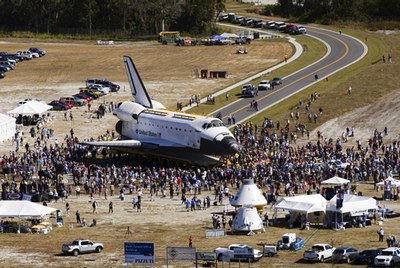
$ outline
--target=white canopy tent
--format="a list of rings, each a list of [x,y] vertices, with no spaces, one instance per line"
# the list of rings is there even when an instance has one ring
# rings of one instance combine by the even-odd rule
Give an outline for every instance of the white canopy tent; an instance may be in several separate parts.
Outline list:
[[[288,221],[290,222],[290,227],[294,227],[297,225],[301,226],[307,222],[317,223],[321,223],[324,218],[326,208],[327,200],[320,194],[315,195],[305,195],[290,197],[284,197],[278,201],[275,207],[277,209],[281,209],[286,210],[290,212]]]
[[[387,178],[383,181],[376,184],[377,187],[382,188],[386,185],[391,185],[391,187],[400,187],[400,181],[393,178],[393,177],[389,177]]]
[[[25,115],[42,114],[51,109],[53,107],[51,106],[35,100],[31,100],[27,102],[10,111],[7,112],[7,114],[20,115]]]
[[[346,184],[350,183],[350,180],[345,179],[335,176],[331,178],[321,182],[322,185],[338,185],[342,186]]]
[[[354,213],[362,211],[366,211],[374,209],[377,209],[377,202],[374,198],[370,197],[357,196],[357,195],[344,194],[343,203],[342,207],[338,208],[336,207],[337,203],[337,196],[336,196],[329,201],[327,206],[326,211],[334,211],[342,213]]]
[[[15,135],[16,129],[16,119],[12,117],[2,114],[0,114],[0,142],[2,142],[6,140],[13,139],[11,138]]]
[[[277,209],[281,209],[285,210],[305,213],[320,212],[325,212],[327,201],[320,193],[316,195],[305,195],[290,197],[284,197],[278,201],[275,207]]]
[[[12,200],[8,201],[0,201],[0,218],[9,218],[13,217],[20,218],[42,218],[56,211],[56,209],[31,202],[32,201],[20,200]]]

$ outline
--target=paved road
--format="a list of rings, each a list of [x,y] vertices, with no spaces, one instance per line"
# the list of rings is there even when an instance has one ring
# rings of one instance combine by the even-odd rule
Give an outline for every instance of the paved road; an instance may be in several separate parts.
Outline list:
[[[254,98],[245,98],[219,109],[218,112],[221,112],[223,121],[227,124],[227,116],[231,114],[235,114],[236,123],[240,123],[248,120],[255,115],[300,91],[324,79],[361,59],[367,52],[367,47],[359,40],[347,35],[319,28],[307,27],[308,35],[312,36],[324,42],[328,49],[327,55],[318,61],[294,73],[283,78],[283,85],[275,86],[275,90],[263,91],[259,91],[258,95]],[[255,99],[258,103],[258,112],[250,107],[250,102]],[[319,79],[315,81],[314,74],[318,74]],[[275,74],[279,75],[279,69]],[[217,114],[214,111],[214,116]]]

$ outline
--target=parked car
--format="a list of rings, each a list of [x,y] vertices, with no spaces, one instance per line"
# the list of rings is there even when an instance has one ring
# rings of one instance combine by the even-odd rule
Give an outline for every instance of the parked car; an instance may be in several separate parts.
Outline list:
[[[103,85],[99,84],[94,84],[92,85],[91,85],[87,88],[92,89],[94,89],[99,91],[102,92],[103,95],[108,94],[109,94],[110,90],[111,89]]]
[[[14,70],[16,66],[16,65],[7,60],[0,60],[0,64],[1,66],[5,66],[10,68],[10,70]]]
[[[274,28],[277,30],[282,31],[286,28],[286,23],[282,22],[275,22]]]
[[[30,60],[32,59],[32,55],[29,53],[30,54],[25,53],[22,51],[18,51],[16,54],[23,58],[23,60]]]
[[[88,95],[85,93],[78,93],[80,94],[75,94],[72,96],[83,100],[84,100],[88,103],[92,101],[94,99],[93,97]]]
[[[6,66],[0,65],[0,72],[4,73],[9,71],[12,69]]]
[[[380,255],[382,251],[382,249],[368,249],[357,253],[349,255],[348,262],[348,263],[355,264],[361,264],[368,265],[373,263],[376,256]]]
[[[244,92],[245,91],[247,90],[250,89],[254,90],[255,88],[253,84],[245,84],[242,88],[242,95]]]
[[[63,244],[62,247],[62,252],[65,254],[72,254],[76,256],[82,253],[94,253],[92,252],[100,253],[104,248],[103,244],[101,243],[95,243],[89,240],[75,240],[70,244]]]
[[[47,52],[48,51],[37,48],[29,48],[28,50],[32,52],[38,53],[40,57],[41,57],[47,54]]]
[[[243,261],[252,262],[257,261],[262,258],[263,254],[260,250],[254,249],[244,244],[232,244],[227,248],[219,247],[213,250],[216,254],[218,260],[221,261],[226,257],[230,259],[230,261]],[[240,254],[241,255],[245,255],[249,256],[245,258],[241,258]]]
[[[307,32],[306,28],[304,26],[300,25],[296,27],[293,32],[295,34],[306,34]]]
[[[333,257],[332,256],[333,252],[335,248],[328,244],[313,244],[312,247],[305,251],[303,255],[304,260],[309,261],[317,261],[324,262],[325,259]]]
[[[6,78],[4,77],[6,76],[4,72],[0,72],[0,79]]]
[[[396,247],[391,247],[383,250],[382,250],[381,254],[375,257],[374,262],[374,266],[395,266],[395,265],[400,263],[400,248]]]
[[[247,84],[242,87],[242,95],[245,97],[254,97],[255,95],[255,88],[253,84]]]
[[[52,110],[67,110],[72,108],[72,105],[70,104],[65,103],[58,100],[54,100],[47,105],[49,105],[53,106]]]
[[[237,44],[249,44],[251,43],[251,39],[247,37],[243,36],[240,37],[235,40],[236,45]]]
[[[269,90],[271,86],[270,81],[268,80],[264,80],[260,81],[260,82],[258,86],[258,90]]]
[[[62,102],[73,105],[74,106],[82,106],[86,104],[87,102],[86,100],[82,99],[81,99],[77,97],[71,96],[73,97],[61,97],[59,100]]]
[[[102,95],[104,95],[99,91],[94,89],[82,88],[81,88],[79,92],[80,93],[86,93],[84,94],[88,93],[94,96],[95,96],[96,99]]]
[[[349,256],[353,254],[358,253],[358,250],[354,248],[345,246],[342,246],[335,249],[332,255],[332,262],[338,263],[341,262],[348,262],[349,258]]]
[[[109,89],[113,92],[115,92],[119,91],[120,87],[119,85],[114,83],[110,81],[109,81],[105,80],[107,81],[102,81],[99,83],[98,84],[104,85],[106,87],[111,88]]]
[[[282,78],[276,77],[274,77],[271,82],[272,85],[281,85],[283,82]]]

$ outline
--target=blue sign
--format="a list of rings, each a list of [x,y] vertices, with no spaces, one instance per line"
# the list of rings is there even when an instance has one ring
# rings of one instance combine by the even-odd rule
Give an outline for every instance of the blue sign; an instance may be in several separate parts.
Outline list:
[[[154,243],[129,242],[125,242],[124,247],[125,263],[147,264],[154,264],[155,260],[154,253]]]

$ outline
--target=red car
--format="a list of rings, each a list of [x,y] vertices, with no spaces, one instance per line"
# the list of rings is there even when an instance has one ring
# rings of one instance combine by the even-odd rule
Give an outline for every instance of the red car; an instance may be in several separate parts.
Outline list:
[[[54,100],[47,105],[49,105],[53,106],[53,109],[51,110],[67,110],[72,108],[73,107],[72,104],[68,104],[58,100]]]

